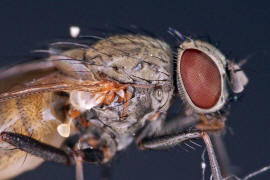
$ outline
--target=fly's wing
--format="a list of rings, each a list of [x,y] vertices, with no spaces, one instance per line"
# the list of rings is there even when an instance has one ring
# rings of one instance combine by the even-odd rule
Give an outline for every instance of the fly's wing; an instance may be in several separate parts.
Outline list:
[[[97,92],[101,89],[102,89],[102,85],[101,81],[82,81],[66,76],[59,72],[52,72],[41,78],[27,83],[21,84],[18,85],[13,88],[11,88],[11,90],[4,92],[0,94],[0,102],[3,102],[11,99],[23,97],[35,94],[42,93],[61,91],[69,92],[74,90],[81,91],[94,92],[92,93]]]
[[[38,60],[40,61],[36,61],[18,65],[9,68],[5,68],[5,67],[0,69],[0,93],[4,92],[9,90],[15,86],[28,82],[35,80],[33,79],[38,79],[52,72],[56,71],[56,69],[53,63],[49,61],[45,60]]]

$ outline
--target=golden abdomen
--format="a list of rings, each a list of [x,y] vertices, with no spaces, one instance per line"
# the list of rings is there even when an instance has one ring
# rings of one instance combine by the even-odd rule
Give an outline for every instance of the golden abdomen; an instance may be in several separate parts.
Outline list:
[[[21,98],[13,99],[7,101],[0,104],[0,132],[5,131],[13,132],[26,135],[41,141],[52,145],[59,146],[62,141],[56,131],[56,127],[61,122],[57,120],[52,113],[51,105],[52,99],[52,93],[44,93],[42,94],[37,94]],[[13,174],[9,174],[4,176],[5,172],[10,171],[16,175],[16,173],[28,168],[23,165],[26,153],[20,150],[16,149],[10,145],[4,142],[0,142],[0,179],[6,178]],[[27,155],[25,162],[28,162],[32,155]],[[29,163],[36,166],[41,163],[33,163]],[[18,168],[14,170],[15,163]],[[23,163],[18,166],[18,162]],[[42,162],[41,158],[39,162]]]

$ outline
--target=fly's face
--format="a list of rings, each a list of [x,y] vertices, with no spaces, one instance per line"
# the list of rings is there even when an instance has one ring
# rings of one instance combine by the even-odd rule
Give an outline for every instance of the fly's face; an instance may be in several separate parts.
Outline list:
[[[228,96],[230,92],[239,93],[243,91],[244,87],[248,82],[247,78],[242,70],[241,70],[239,65],[228,60],[225,57],[220,51],[208,43],[197,40],[185,40],[179,47],[177,61],[177,85],[182,98],[186,103],[187,107],[201,116],[201,119],[213,119],[213,117],[207,116],[220,111],[228,101]],[[229,92],[228,84],[231,89]],[[215,129],[220,127],[214,127]]]

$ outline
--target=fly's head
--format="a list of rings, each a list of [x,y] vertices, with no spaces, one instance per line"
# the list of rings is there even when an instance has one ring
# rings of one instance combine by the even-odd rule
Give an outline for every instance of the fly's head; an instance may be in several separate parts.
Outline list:
[[[222,121],[219,123],[214,123],[213,127],[197,126],[202,129],[208,129],[216,130],[224,127],[224,123],[225,117],[218,117],[221,113],[224,106],[228,101],[229,94],[234,93],[239,93],[243,91],[248,82],[248,80],[244,72],[240,69],[240,65],[226,59],[224,55],[216,48],[208,43],[197,40],[193,40],[189,39],[182,42],[179,47],[177,61],[177,82],[178,90],[183,100],[186,104],[188,109],[198,114],[201,120],[205,123],[209,125],[209,120],[217,120]]]

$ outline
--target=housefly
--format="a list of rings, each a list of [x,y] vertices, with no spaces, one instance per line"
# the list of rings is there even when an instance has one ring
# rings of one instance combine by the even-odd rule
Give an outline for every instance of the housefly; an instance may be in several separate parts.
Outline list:
[[[175,30],[170,29],[171,33],[181,41],[176,60],[176,86],[173,79],[174,74],[173,67],[174,62],[173,53],[168,44],[163,41],[143,35],[128,34],[124,35],[116,35],[100,39],[91,44],[68,42],[60,42],[52,43],[48,51],[49,55],[47,59],[31,62],[13,67],[1,73],[0,116],[0,178],[11,178],[42,163],[42,159],[68,165],[76,164],[76,179],[83,179],[82,162],[86,162],[102,164],[109,162],[117,152],[123,150],[134,141],[142,149],[153,149],[166,148],[194,138],[202,138],[206,144],[214,180],[218,180],[222,178],[212,145],[207,132],[212,131],[219,131],[225,127],[226,113],[225,106],[229,100],[229,93],[241,93],[248,81],[240,65],[226,59],[220,51],[211,45],[205,42],[184,37]],[[185,105],[185,115],[172,122],[164,121],[176,88]],[[178,122],[195,122],[192,130],[181,133],[174,131],[183,127]],[[29,166],[18,167],[20,161]],[[25,159],[26,152],[34,156]]]

